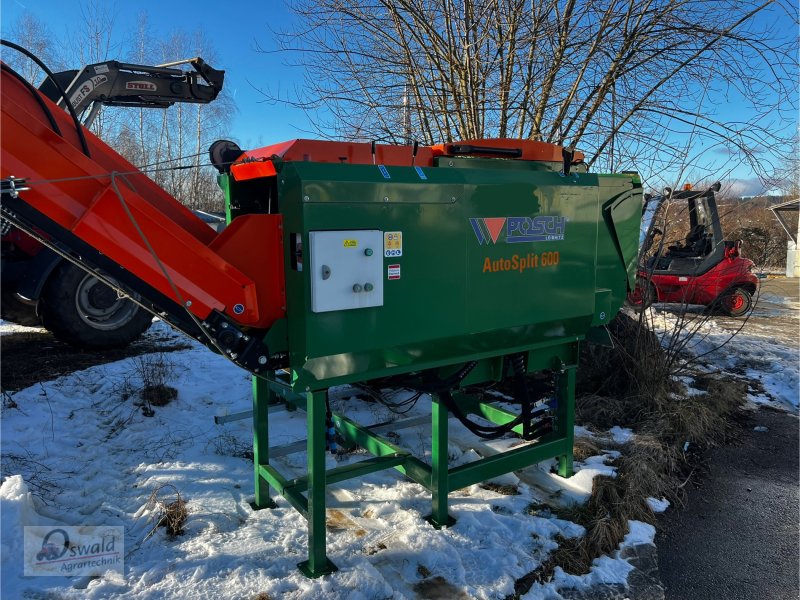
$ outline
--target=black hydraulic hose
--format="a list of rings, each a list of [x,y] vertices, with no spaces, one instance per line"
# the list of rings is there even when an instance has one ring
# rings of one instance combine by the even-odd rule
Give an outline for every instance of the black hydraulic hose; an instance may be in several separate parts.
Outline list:
[[[456,373],[445,379],[439,379],[427,382],[421,382],[410,386],[417,390],[428,393],[437,393],[444,390],[448,390],[452,388],[462,381],[477,365],[477,361],[472,361],[467,363]]]
[[[45,73],[53,83],[64,101],[65,105],[73,120],[83,151],[87,157],[91,157],[88,145],[83,131],[83,127],[75,111],[66,95],[66,91],[56,79],[53,73],[38,57],[28,50],[14,43],[4,39],[0,39],[0,44],[14,49],[23,54],[35,62]]]
[[[520,158],[522,155],[522,150],[519,148],[505,148],[489,147],[466,144],[451,144],[448,149],[453,155],[458,155],[481,154],[492,155],[513,158]]]
[[[522,406],[522,413],[511,421],[503,425],[483,425],[471,420],[460,408],[453,397],[450,390],[459,384],[477,365],[477,361],[468,362],[458,371],[446,379],[440,379],[410,382],[406,380],[398,382],[400,386],[431,394],[436,394],[444,403],[447,409],[470,431],[479,437],[486,439],[495,439],[505,435],[521,424],[523,425],[523,439],[530,439],[546,422],[542,421],[532,425],[533,412],[541,412],[531,410],[532,406],[530,394],[525,377],[524,353],[520,353],[510,357],[517,379],[518,393],[521,397],[516,399]]]
[[[38,103],[48,120],[54,132],[63,137],[60,129],[51,111],[44,101],[41,95],[31,83],[26,80],[23,76],[4,63],[2,65],[2,69],[14,77],[24,85]]]
[[[458,406],[449,390],[461,382],[477,365],[477,361],[472,361],[465,364],[459,371],[447,378],[417,384],[413,386],[417,390],[429,393],[437,394],[444,403],[446,407],[465,427],[474,434],[485,439],[496,439],[512,431],[512,429],[522,423],[522,415],[510,422],[500,426],[488,426],[477,423],[469,419]]]
[[[496,439],[510,432],[522,422],[523,417],[521,415],[504,425],[498,426],[487,426],[476,423],[468,418],[460,409],[449,391],[442,391],[437,394],[442,400],[447,408],[469,431],[478,436],[485,439]]]
[[[329,394],[326,393],[325,401],[326,407],[325,433],[326,439],[326,449],[333,454],[337,453],[338,447],[335,438],[336,432],[333,420],[333,417],[330,402]]]

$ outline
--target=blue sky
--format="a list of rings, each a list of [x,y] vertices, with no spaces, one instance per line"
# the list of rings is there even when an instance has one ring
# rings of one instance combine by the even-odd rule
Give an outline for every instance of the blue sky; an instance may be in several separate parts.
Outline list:
[[[310,125],[303,111],[276,104],[267,103],[251,84],[274,86],[285,92],[302,80],[302,74],[282,64],[284,59],[276,54],[264,54],[256,51],[256,42],[265,47],[271,47],[270,27],[277,29],[289,24],[291,17],[282,0],[263,0],[245,3],[231,3],[233,10],[226,10],[226,3],[203,0],[141,0],[134,2],[105,2],[98,0],[98,4],[107,5],[116,16],[113,36],[120,42],[132,36],[139,15],[144,12],[155,35],[167,35],[176,30],[188,32],[203,29],[216,50],[217,59],[209,62],[213,67],[226,70],[225,88],[234,99],[237,110],[232,120],[231,135],[244,147],[256,147],[298,137],[309,137]],[[56,37],[65,37],[78,28],[85,0],[0,0],[3,37],[8,29],[26,10],[45,24]]]
[[[63,38],[73,35],[80,27],[82,7],[93,1],[95,5],[105,7],[115,15],[113,37],[119,43],[131,38],[140,14],[146,13],[154,36],[166,36],[177,30],[188,32],[202,29],[215,47],[216,57],[210,64],[226,71],[225,88],[234,99],[236,111],[232,118],[230,136],[243,147],[258,147],[297,137],[314,137],[308,118],[304,111],[268,101],[253,86],[267,87],[273,92],[278,91],[284,96],[302,83],[303,73],[283,64],[287,59],[285,55],[259,53],[255,47],[275,48],[271,29],[291,27],[293,18],[283,0],[263,0],[247,3],[231,3],[203,0],[140,0],[136,2],[93,0],[0,0],[0,13],[4,37],[7,30],[26,10],[45,23],[56,37]],[[730,172],[731,164],[720,154],[720,168],[738,181],[737,192],[744,194],[758,193],[763,189],[747,167],[737,167]],[[779,26],[782,35],[795,36],[794,23],[777,9],[758,16]],[[741,104],[729,96],[715,106],[721,117],[735,116],[741,119]]]

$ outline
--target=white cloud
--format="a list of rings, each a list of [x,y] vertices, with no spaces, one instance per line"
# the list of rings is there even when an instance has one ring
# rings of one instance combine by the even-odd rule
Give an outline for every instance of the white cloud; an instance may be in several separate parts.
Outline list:
[[[730,180],[723,185],[722,191],[725,196],[733,196],[738,197],[763,195],[769,193],[762,181],[757,178],[748,178],[746,179],[734,179]]]

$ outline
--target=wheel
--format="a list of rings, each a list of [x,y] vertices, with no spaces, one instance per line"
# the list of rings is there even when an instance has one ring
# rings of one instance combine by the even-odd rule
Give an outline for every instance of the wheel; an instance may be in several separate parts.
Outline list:
[[[627,294],[626,303],[636,312],[640,312],[648,308],[656,301],[657,295],[655,290],[653,284],[643,279],[637,279],[635,289]]]
[[[125,346],[138,337],[149,327],[152,321],[152,315],[127,298],[119,296],[117,292],[94,277],[68,262],[64,262],[56,270],[47,282],[42,299],[42,322],[58,339],[79,347],[99,349]]]
[[[752,307],[752,297],[749,291],[740,287],[735,287],[724,292],[719,296],[715,302],[715,307],[722,313],[732,317],[739,317],[749,312]]]
[[[25,303],[18,299],[13,293],[7,292],[3,292],[1,297],[0,306],[0,313],[3,319],[23,326],[32,327],[42,327],[41,318],[36,314],[36,310],[34,306]]]

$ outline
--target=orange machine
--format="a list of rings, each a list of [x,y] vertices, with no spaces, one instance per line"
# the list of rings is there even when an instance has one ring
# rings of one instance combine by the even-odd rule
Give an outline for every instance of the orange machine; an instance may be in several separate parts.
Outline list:
[[[0,176],[16,189],[3,190],[3,217],[40,237],[69,259],[94,266],[100,276],[105,273],[149,301],[146,307],[188,333],[241,360],[247,344],[262,337],[246,335],[249,329],[264,330],[285,314],[285,301],[281,215],[274,214],[252,215],[241,218],[218,234],[97,137],[81,126],[88,152],[84,151],[78,135],[78,127],[69,114],[13,74],[4,64],[0,83],[3,93],[1,131]],[[253,346],[247,360],[255,362],[243,366],[252,370],[263,353]],[[24,178],[24,202],[18,198],[20,182],[13,184],[13,177]],[[241,244],[247,243],[247,252],[241,252]]]

